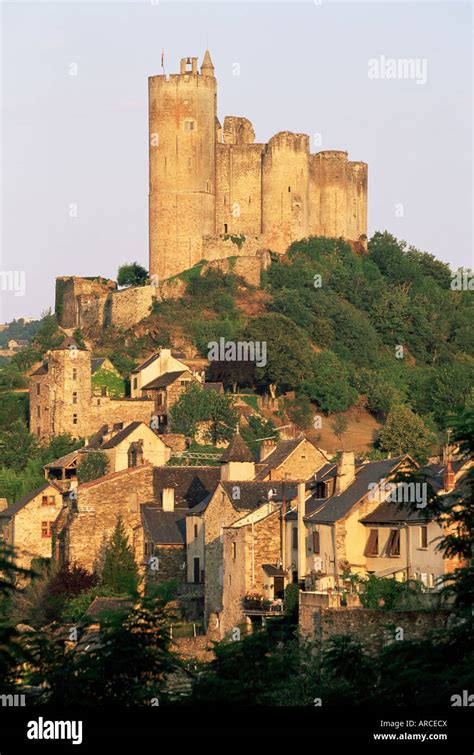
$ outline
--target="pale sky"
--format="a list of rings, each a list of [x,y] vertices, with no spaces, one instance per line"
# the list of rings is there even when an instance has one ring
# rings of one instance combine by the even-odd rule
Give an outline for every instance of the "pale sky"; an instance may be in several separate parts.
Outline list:
[[[218,115],[240,115],[251,119],[260,143],[282,129],[310,134],[313,151],[344,148],[352,159],[369,163],[369,235],[384,229],[456,267],[472,265],[472,6],[470,2],[312,2],[138,2],[1,2],[1,147],[1,270],[26,275],[24,296],[0,289],[0,322],[24,315],[37,316],[54,302],[55,275],[115,276],[120,263],[136,260],[148,268],[147,77],[161,72],[161,51],[164,47],[166,73],[178,73],[180,57],[200,56],[208,45],[218,81]],[[419,79],[369,78],[369,60],[412,59],[418,64]],[[322,143],[315,147],[314,134],[321,134]]]

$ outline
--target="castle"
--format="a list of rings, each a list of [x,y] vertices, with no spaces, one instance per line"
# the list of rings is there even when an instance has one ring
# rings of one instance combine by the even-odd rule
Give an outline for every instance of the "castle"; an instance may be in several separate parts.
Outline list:
[[[342,237],[365,248],[367,236],[367,163],[348,161],[345,151],[322,151],[311,155],[308,135],[283,131],[273,136],[267,144],[255,143],[254,130],[250,121],[243,117],[225,116],[223,128],[217,117],[217,83],[210,55],[207,50],[199,72],[196,57],[181,59],[180,74],[151,76],[149,80],[149,274],[161,281],[190,268],[203,259],[211,261],[234,256],[251,257],[266,249],[283,254],[292,242],[310,236]]]

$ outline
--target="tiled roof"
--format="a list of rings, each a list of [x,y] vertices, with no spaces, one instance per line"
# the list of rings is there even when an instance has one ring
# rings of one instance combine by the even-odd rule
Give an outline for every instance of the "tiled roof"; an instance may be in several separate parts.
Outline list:
[[[306,515],[312,523],[332,523],[346,516],[357,502],[369,493],[369,484],[378,482],[383,478],[388,478],[406,457],[406,454],[399,457],[363,464],[356,469],[356,478],[341,494],[324,499],[318,499],[313,496],[306,501]]]
[[[50,481],[45,481],[45,483],[39,487],[28,493],[17,501],[10,505],[5,509],[0,512],[0,518],[8,518],[15,515],[37,496],[49,487],[52,487],[60,493],[61,493],[60,489]]]
[[[225,463],[230,462],[254,462],[254,456],[238,431],[233,436],[228,448],[224,452],[221,458],[221,462]]]
[[[180,371],[168,372],[164,373],[144,386],[142,386],[142,390],[148,390],[164,388],[170,385],[175,382],[178,378],[184,374],[188,370],[182,370]]]
[[[220,468],[215,466],[204,467],[178,466],[163,466],[154,468],[154,500],[159,501],[163,490],[168,487],[174,489],[175,503],[176,507],[189,509],[193,508],[203,501],[209,494],[214,492],[220,480]]]
[[[45,465],[44,469],[63,468],[70,465],[76,461],[79,454],[79,450],[75,450]]]
[[[410,522],[429,521],[431,517],[427,515],[427,511],[423,508],[416,509],[411,507],[401,506],[396,502],[384,501],[370,514],[359,521],[364,524],[384,524]]]
[[[133,421],[121,430],[108,441],[101,446],[101,450],[111,449],[116,447],[138,428],[142,425],[148,427],[144,422],[138,421]]]
[[[138,373],[139,372],[147,367],[151,364],[157,359],[159,358],[160,354],[160,352],[156,352],[149,357],[143,362],[135,368],[132,370],[132,374]]]
[[[151,504],[145,503],[140,507],[143,526],[146,532],[154,544],[184,545],[186,540],[186,509],[176,509],[173,511],[163,511],[163,509],[155,504]]]
[[[257,508],[264,503],[271,501],[290,501],[296,498],[297,493],[297,489],[296,485],[288,482],[278,481],[227,481],[221,483],[232,504],[236,510],[251,510]],[[270,495],[270,491],[273,491],[273,495]],[[235,496],[238,491],[238,497]]]

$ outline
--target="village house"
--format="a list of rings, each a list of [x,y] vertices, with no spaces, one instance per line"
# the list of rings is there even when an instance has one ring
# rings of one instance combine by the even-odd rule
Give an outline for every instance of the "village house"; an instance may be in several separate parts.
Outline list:
[[[100,446],[100,451],[104,453],[108,460],[108,472],[118,472],[130,467],[135,467],[147,462],[155,466],[163,466],[169,459],[172,451],[163,441],[149,426],[142,422],[132,422],[119,431],[110,439]],[[89,445],[82,449],[81,457],[86,455]]]
[[[265,440],[261,443],[259,463],[257,467],[256,479],[263,480],[282,480],[289,476],[293,479],[306,479],[330,460],[327,453],[314,445],[301,433],[297,439],[282,440],[277,443],[273,440]]]
[[[202,382],[204,381],[204,366],[207,360],[189,360],[181,352],[174,352],[168,348],[160,348],[157,352],[151,355],[131,372],[131,394],[132,398],[139,398],[143,396],[147,386],[151,383],[167,373],[173,373],[189,371],[193,377]]]
[[[2,542],[15,549],[15,556],[17,564],[22,568],[29,569],[35,559],[49,559],[52,555],[52,532],[54,523],[63,506],[62,490],[52,482],[46,481],[45,483],[0,511],[0,531]]]
[[[164,433],[168,430],[169,422],[169,413],[172,407],[180,397],[187,389],[192,382],[200,382],[191,373],[188,369],[183,371],[169,372],[163,374],[141,388],[143,395],[154,399],[154,407],[155,414],[154,419],[155,427],[160,433]]]

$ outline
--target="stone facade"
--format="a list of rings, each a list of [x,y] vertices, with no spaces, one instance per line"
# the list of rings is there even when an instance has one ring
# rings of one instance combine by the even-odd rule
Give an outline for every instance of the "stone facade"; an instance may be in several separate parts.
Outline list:
[[[36,558],[52,558],[52,527],[62,507],[62,495],[60,490],[54,485],[47,483],[29,495],[26,503],[19,508],[17,503],[0,512],[0,530],[4,542],[15,548],[16,562],[18,566],[27,569],[31,567],[32,560]]]
[[[320,596],[309,593],[300,592],[299,624],[301,632],[306,638],[326,640],[334,635],[349,634],[357,637],[374,654],[390,641],[396,641],[395,636],[396,629],[403,629],[403,640],[423,639],[430,630],[446,627],[450,613],[450,610],[410,610],[404,611],[357,608],[322,608],[313,602]]]
[[[102,425],[123,422],[142,421],[149,425],[153,412],[153,400],[145,398],[139,399],[114,398],[93,395],[91,376],[91,354],[89,350],[79,348],[72,343],[49,351],[42,366],[31,374],[29,387],[30,407],[30,432],[42,440],[67,432],[74,438],[86,438],[98,431]]]
[[[62,563],[77,563],[91,571],[99,567],[105,544],[115,528],[118,515],[121,515],[129,541],[133,546],[137,563],[143,570],[145,563],[145,557],[143,545],[143,533],[140,516],[140,506],[142,502],[153,500],[153,468],[149,463],[139,467],[131,468],[115,473],[109,474],[92,482],[78,485],[76,498],[71,501],[67,510],[58,520],[56,527],[56,558]]]
[[[150,273],[161,281],[191,267],[202,259],[209,260],[238,255],[253,256],[260,248],[284,253],[292,242],[310,236],[342,237],[365,246],[367,233],[367,164],[360,162],[349,162],[344,151],[327,151],[311,154],[308,135],[282,131],[273,136],[267,144],[256,144],[252,124],[245,118],[227,115],[222,128],[217,118],[217,84],[210,55],[207,51],[199,73],[196,58],[181,59],[180,74],[151,76],[149,80],[149,203]]]

